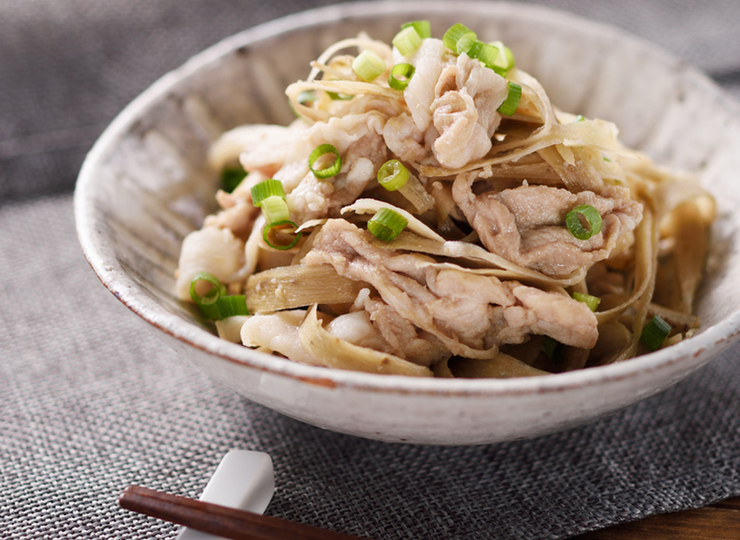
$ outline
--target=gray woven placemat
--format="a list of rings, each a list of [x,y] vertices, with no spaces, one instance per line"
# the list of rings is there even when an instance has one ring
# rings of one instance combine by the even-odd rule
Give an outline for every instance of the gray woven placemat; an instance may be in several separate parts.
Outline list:
[[[234,447],[269,452],[275,464],[277,491],[267,513],[376,539],[419,538],[559,538],[656,513],[699,506],[740,493],[740,371],[737,346],[670,390],[595,424],[534,440],[478,447],[431,447],[388,444],[327,432],[284,417],[231,393],[174,353],[100,285],[83,258],[75,237],[70,190],[84,152],[116,112],[156,77],[222,36],[308,4],[175,0],[154,3],[32,0],[22,3],[0,3],[0,326],[0,538],[175,538],[177,527],[119,509],[116,498],[129,483],[197,497],[223,455]],[[691,13],[690,3],[593,2],[583,7],[591,16],[628,26],[712,71],[731,91],[740,88],[734,58],[725,48],[739,39],[729,18],[706,9]],[[711,5],[740,12],[740,4],[716,2]],[[574,9],[576,1],[549,2]],[[141,54],[152,46],[157,54]]]
[[[248,401],[218,385],[161,343],[152,332],[101,286],[81,256],[74,234],[70,195],[5,205],[0,212],[0,324],[4,334],[0,366],[0,538],[173,538],[176,527],[118,509],[117,497],[129,483],[197,497],[223,455],[234,448],[269,452],[275,464],[277,491],[267,513],[373,538],[562,538],[577,532],[656,513],[698,506],[740,493],[740,370],[737,347],[683,382],[664,393],[596,424],[534,440],[479,447],[431,447],[388,444],[331,433],[294,421]]]

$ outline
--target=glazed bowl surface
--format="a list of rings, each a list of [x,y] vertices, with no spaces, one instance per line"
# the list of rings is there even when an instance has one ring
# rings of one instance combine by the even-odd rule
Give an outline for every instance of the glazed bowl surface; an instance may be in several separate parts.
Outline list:
[[[740,164],[740,108],[703,74],[646,42],[612,28],[549,9],[521,4],[465,2],[375,2],[335,5],[289,16],[248,30],[220,42],[158,80],[119,115],[94,146],[81,169],[75,195],[75,220],[84,255],[104,285],[176,350],[214,378],[249,399],[287,415],[323,428],[378,440],[447,445],[478,444],[533,437],[587,423],[658,393],[696,370],[733,343],[740,332],[740,251],[736,232],[740,221],[740,189],[736,186]],[[616,122],[622,140],[666,166],[695,173],[718,200],[719,218],[712,232],[712,266],[697,302],[703,330],[692,338],[674,346],[618,364],[548,376],[500,380],[422,379],[334,370],[299,364],[218,339],[193,308],[174,298],[174,277],[182,239],[215,209],[216,176],[206,166],[206,151],[221,132],[243,123],[289,123],[294,118],[283,92],[288,83],[307,77],[310,63],[330,44],[363,31],[389,43],[403,21],[429,19],[437,36],[456,21],[468,25],[484,40],[502,39],[514,50],[518,65],[538,78],[556,105],[571,112]]]

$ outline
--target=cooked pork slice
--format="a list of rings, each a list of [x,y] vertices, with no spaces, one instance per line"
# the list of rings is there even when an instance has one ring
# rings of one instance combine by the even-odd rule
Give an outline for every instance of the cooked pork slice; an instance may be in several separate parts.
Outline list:
[[[497,317],[504,319],[495,321],[501,328],[498,337],[501,343],[516,344],[525,342],[529,334],[547,335],[562,343],[589,349],[595,345],[598,335],[594,325],[595,317],[591,311],[583,302],[579,302],[563,295],[547,292],[537,288],[522,285],[512,281],[504,282],[508,292],[517,300],[515,305],[497,309]]]
[[[302,363],[315,364],[316,362],[301,346],[298,333],[300,325],[307,313],[303,310],[289,310],[271,314],[258,314],[247,318],[240,330],[240,336],[243,344],[249,347],[261,348],[267,352],[277,352],[294,361]]]
[[[353,344],[383,352],[390,352],[392,350],[377,329],[372,323],[369,315],[367,311],[356,311],[341,315],[335,318],[327,325],[326,330],[332,335]]]
[[[303,151],[298,153],[298,161],[285,165],[292,175],[304,174],[293,189],[294,178],[285,178],[280,170],[274,178],[281,179],[288,194],[286,199],[291,212],[291,219],[299,224],[311,219],[338,216],[340,208],[356,200],[371,181],[375,180],[377,171],[387,158],[387,149],[381,133],[386,119],[377,112],[334,118],[325,123],[317,124],[305,132],[305,139],[302,144]],[[324,179],[318,178],[308,170],[307,162],[308,156],[314,148],[323,143],[332,144],[337,150],[342,160],[342,169],[336,176]]]
[[[204,222],[204,227],[228,228],[235,236],[244,241],[248,239],[254,223],[259,213],[259,209],[252,204],[251,199],[248,201],[238,200],[235,204],[213,215],[207,216]]]
[[[431,105],[436,97],[434,89],[444,68],[455,61],[455,56],[446,48],[440,39],[425,39],[413,58],[407,60],[415,66],[415,72],[404,91],[404,98],[413,119],[420,132],[425,132],[431,123]]]
[[[508,87],[505,79],[479,62],[463,53],[457,58],[457,62],[444,68],[434,89],[436,97],[431,106],[433,125],[440,134],[433,145],[434,154],[441,165],[452,169],[459,168],[471,161],[485,156],[492,147],[491,139],[502,118],[496,109],[505,101],[508,94]]]
[[[260,209],[252,204],[251,188],[268,178],[258,171],[252,171],[240,182],[231,193],[220,190],[216,193],[216,199],[222,210],[205,218],[204,227],[217,227],[230,229],[234,235],[245,241],[249,236],[255,221],[260,214]]]
[[[245,264],[244,241],[234,236],[230,229],[211,226],[191,232],[184,238],[180,254],[176,278],[176,295],[182,300],[190,300],[190,287],[192,279],[200,272],[207,272],[212,274],[223,283],[229,283],[243,278],[241,274]]]
[[[391,118],[387,121],[383,130],[383,136],[386,144],[391,151],[400,159],[404,161],[413,161],[420,162],[424,160],[430,152],[425,148],[424,141],[424,132],[419,130],[412,118],[407,112]]]
[[[629,198],[629,189],[621,187],[607,187],[600,195],[587,190],[576,194],[565,189],[539,185],[523,186],[498,192],[490,191],[478,195],[473,192],[470,179],[460,174],[453,184],[453,198],[479,236],[484,246],[492,252],[500,255],[513,262],[554,277],[564,277],[582,266],[587,266],[608,257],[620,239],[634,230],[642,218],[642,206]],[[565,217],[570,210],[583,203],[592,206],[601,213],[603,224],[599,233],[586,240],[579,240],[570,233],[565,224]]]
[[[285,163],[289,148],[307,126],[305,122],[297,121],[287,127],[274,125],[256,124],[240,126],[226,132],[214,143],[209,152],[209,161],[215,170],[220,170],[227,165],[237,157],[245,169],[250,172],[257,171],[263,172],[266,176],[270,176]]]
[[[366,311],[362,312],[368,315],[369,319],[383,338],[388,348],[386,352],[391,352],[400,357],[420,365],[429,367],[450,357],[451,353],[443,343],[431,334],[415,327],[413,323],[404,317],[379,298],[373,298],[367,297],[363,303]]]
[[[491,139],[502,118],[496,110],[505,100],[508,94],[508,84],[503,78],[477,60],[469,57],[464,53],[456,57],[438,39],[426,39],[410,61],[415,67],[415,73],[404,92],[404,98],[409,108],[410,116],[404,114],[390,119],[384,133],[388,147],[402,159],[420,161],[432,151],[435,158],[443,166],[454,169],[486,155],[492,146]]]
[[[458,269],[435,265],[433,259],[425,255],[400,253],[380,244],[367,232],[343,220],[329,220],[314,238],[311,251],[303,258],[303,264],[331,264],[340,275],[373,285],[392,312],[369,302],[365,306],[385,339],[396,348],[395,355],[408,355],[404,335],[426,340],[430,333],[452,354],[483,358],[500,344],[521,342],[528,333],[545,333],[569,345],[592,347],[597,337],[595,316],[586,306],[566,296],[551,292],[541,292],[513,281],[503,282],[494,277],[478,275]],[[404,320],[414,326],[413,332],[403,326]],[[538,325],[537,318],[542,318],[545,322]]]

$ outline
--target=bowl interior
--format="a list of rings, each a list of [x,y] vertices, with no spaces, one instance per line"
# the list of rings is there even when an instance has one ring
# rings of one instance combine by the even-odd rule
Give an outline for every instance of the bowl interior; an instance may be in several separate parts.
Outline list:
[[[431,2],[417,3],[377,2],[331,6],[281,19],[228,38],[162,78],[120,114],[91,152],[81,173],[76,196],[76,214],[79,236],[89,262],[108,288],[145,319],[177,338],[217,355],[258,363],[266,370],[265,360],[240,347],[204,336],[213,329],[196,311],[173,297],[175,271],[182,237],[200,226],[204,217],[215,209],[216,175],[205,166],[208,146],[221,132],[243,123],[288,123],[294,118],[284,94],[285,86],[308,75],[309,65],[328,45],[362,31],[389,42],[403,21],[425,18],[431,21],[434,34],[439,37],[452,23],[463,22],[486,40],[501,39],[511,47],[519,65],[539,79],[556,105],[571,112],[615,121],[625,143],[644,151],[661,164],[695,173],[718,200],[720,217],[714,229],[712,269],[698,299],[698,311],[704,327],[727,324],[726,333],[737,328],[733,316],[740,307],[740,268],[736,232],[739,219],[732,211],[740,202],[740,191],[735,184],[740,165],[740,115],[737,105],[697,71],[640,40],[601,25],[539,7],[502,3]],[[321,377],[348,377],[371,385],[380,377],[361,374],[328,374]],[[294,369],[275,358],[275,370]],[[299,367],[309,373],[318,368]]]

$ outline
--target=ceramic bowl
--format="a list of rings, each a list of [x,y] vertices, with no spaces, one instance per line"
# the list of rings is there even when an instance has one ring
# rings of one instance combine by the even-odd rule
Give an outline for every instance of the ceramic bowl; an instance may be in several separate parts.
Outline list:
[[[478,444],[532,437],[590,422],[660,392],[702,366],[736,339],[740,330],[740,257],[736,232],[740,214],[729,211],[740,206],[737,178],[740,167],[740,108],[701,73],[647,43],[609,27],[540,7],[508,3],[424,2],[377,2],[337,5],[293,15],[248,30],[220,42],[157,81],[118,116],[89,153],[80,174],[74,201],[79,238],[87,259],[105,286],[176,349],[216,380],[253,401],[300,420],[327,429],[379,440],[437,444]],[[698,306],[703,332],[673,347],[614,365],[549,376],[503,380],[428,380],[333,370],[298,364],[218,339],[192,308],[173,297],[174,280],[181,240],[213,210],[217,180],[205,165],[206,148],[222,131],[244,123],[289,123],[293,117],[283,92],[288,83],[307,77],[309,62],[331,43],[362,31],[389,42],[403,21],[429,18],[436,35],[457,21],[473,28],[482,39],[503,39],[515,52],[518,64],[538,78],[557,105],[572,112],[615,121],[626,144],[641,149],[663,164],[698,174],[706,187],[718,196],[720,218],[713,232],[716,264],[701,291]]]

